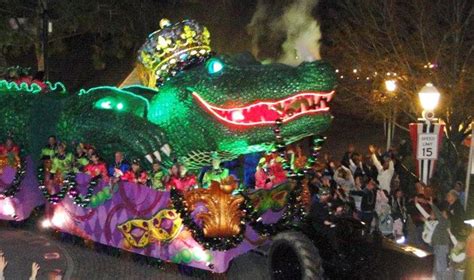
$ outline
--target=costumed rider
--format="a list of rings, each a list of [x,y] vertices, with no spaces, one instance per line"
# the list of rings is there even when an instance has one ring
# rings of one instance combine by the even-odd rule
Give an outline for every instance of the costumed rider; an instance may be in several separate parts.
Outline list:
[[[130,168],[130,164],[124,159],[124,154],[120,151],[116,151],[114,157],[114,164],[110,165],[108,169],[109,176],[113,177],[118,178],[122,177]]]
[[[143,185],[147,183],[148,177],[146,171],[142,170],[141,165],[141,161],[138,159],[134,159],[132,162],[131,169],[125,172],[121,178],[124,181],[133,183],[138,184],[143,184]]]
[[[205,172],[202,182],[202,187],[205,188],[209,188],[211,183],[211,181],[215,181],[221,183],[223,179],[227,178],[229,175],[229,170],[221,167],[221,161],[219,157],[217,152],[213,152],[211,157],[212,157],[211,163],[212,165],[211,169]]]
[[[90,176],[93,178],[99,176],[100,176],[102,180],[108,182],[109,180],[108,172],[107,171],[106,164],[102,161],[97,153],[92,153],[90,157],[91,161],[85,168],[85,172]]]
[[[61,185],[63,181],[65,175],[73,171],[74,163],[74,158],[72,154],[66,152],[66,145],[63,143],[59,143],[57,146],[57,150],[56,154],[52,157],[52,164],[50,172],[53,177],[56,184]]]
[[[56,152],[57,146],[57,140],[56,136],[52,135],[48,137],[48,142],[46,146],[41,150],[41,158],[46,175],[50,172],[51,167],[52,163],[52,160]]]
[[[255,189],[269,189],[282,183],[286,181],[287,177],[285,172],[281,164],[281,158],[270,155],[261,158],[257,166],[255,174],[255,183],[256,181]]]
[[[88,154],[87,156],[87,151],[82,143],[81,143],[77,145],[76,148],[74,159],[74,171],[75,173],[84,172],[85,166],[87,166],[89,163]]]
[[[152,167],[152,171],[149,179],[151,188],[155,189],[156,190],[165,190],[165,185],[164,183],[167,177],[167,173],[161,166],[160,162],[157,161],[153,161]]]
[[[184,192],[193,187],[197,185],[197,181],[195,175],[188,172],[186,166],[182,164],[177,163],[172,166],[170,173],[170,179],[167,184],[166,186],[166,190],[169,191],[173,187],[182,192]]]
[[[20,149],[14,142],[12,137],[7,137],[5,143],[0,145],[0,174],[2,174],[3,167],[7,165],[14,167],[19,167],[20,165],[20,159],[19,155]]]

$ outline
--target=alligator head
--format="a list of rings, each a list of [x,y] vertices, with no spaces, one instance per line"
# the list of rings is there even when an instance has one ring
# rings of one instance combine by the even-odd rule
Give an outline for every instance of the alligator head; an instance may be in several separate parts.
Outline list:
[[[281,135],[289,142],[324,131],[330,123],[329,105],[334,93],[335,80],[332,68],[322,61],[307,62],[295,67],[279,64],[263,65],[247,54],[233,57],[223,56],[212,57],[206,62],[184,71],[167,81],[159,88],[159,92],[151,100],[147,118],[163,130],[176,153],[182,156],[194,155],[216,151],[231,157],[241,154],[265,150],[275,139],[273,128],[277,119],[282,119]]]

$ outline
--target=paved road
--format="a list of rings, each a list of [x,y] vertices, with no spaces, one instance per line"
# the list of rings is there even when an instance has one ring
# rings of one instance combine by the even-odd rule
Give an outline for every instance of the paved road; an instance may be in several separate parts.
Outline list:
[[[31,227],[19,229],[5,224],[0,224],[0,249],[3,250],[8,261],[8,265],[5,272],[5,279],[28,279],[32,262],[38,262],[41,267],[38,279],[47,279],[58,273],[64,275],[63,279],[105,279],[117,280],[122,279],[211,279],[257,279],[250,276],[251,270],[241,271],[236,271],[235,267],[231,268],[231,275],[212,274],[205,271],[191,269],[172,264],[160,264],[145,262],[144,258],[140,258],[126,252],[118,252],[115,256],[100,250],[89,248],[81,242],[67,240],[51,233],[40,232]],[[252,253],[236,260],[243,266],[258,265],[257,269],[265,265],[265,258]],[[261,269],[257,274],[261,274],[265,269]]]

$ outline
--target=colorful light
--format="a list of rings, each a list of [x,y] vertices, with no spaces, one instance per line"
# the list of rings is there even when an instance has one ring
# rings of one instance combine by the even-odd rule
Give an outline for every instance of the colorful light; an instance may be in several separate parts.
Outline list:
[[[218,73],[222,71],[224,67],[223,63],[219,60],[214,58],[215,59],[210,59],[207,64],[207,67],[209,74],[214,74]]]

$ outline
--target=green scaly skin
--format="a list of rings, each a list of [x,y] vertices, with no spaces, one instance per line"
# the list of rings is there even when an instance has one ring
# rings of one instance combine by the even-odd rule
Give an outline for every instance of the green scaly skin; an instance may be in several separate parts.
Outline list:
[[[158,150],[161,158],[168,165],[174,157],[180,159],[188,164],[191,169],[210,164],[210,153],[217,150],[224,160],[234,158],[239,155],[269,149],[274,141],[274,133],[272,124],[249,127],[233,126],[220,121],[201,106],[192,93],[197,93],[207,102],[216,106],[226,107],[238,107],[247,105],[260,100],[278,100],[302,91],[329,92],[335,88],[334,70],[327,64],[319,61],[307,63],[294,67],[278,64],[263,65],[256,61],[249,54],[231,57],[224,56],[216,57],[225,64],[222,72],[216,75],[209,73],[205,63],[184,71],[169,80],[157,90],[139,86],[132,86],[121,89],[113,87],[97,87],[77,94],[51,93],[34,94],[28,91],[8,88],[0,88],[0,100],[1,112],[0,127],[5,128],[0,132],[0,136],[5,136],[9,131],[31,154],[39,154],[39,149],[44,145],[48,135],[55,134],[62,140],[69,143],[73,141],[93,144],[104,155],[112,157],[115,150],[125,151],[128,157],[143,157]],[[328,112],[301,116],[283,124],[281,128],[281,135],[291,143],[303,137],[321,133],[328,128],[332,118]],[[171,154],[166,153],[162,147],[167,144],[171,147]],[[104,101],[108,101],[111,108],[99,108]],[[116,109],[119,102],[124,106],[121,110]]]

